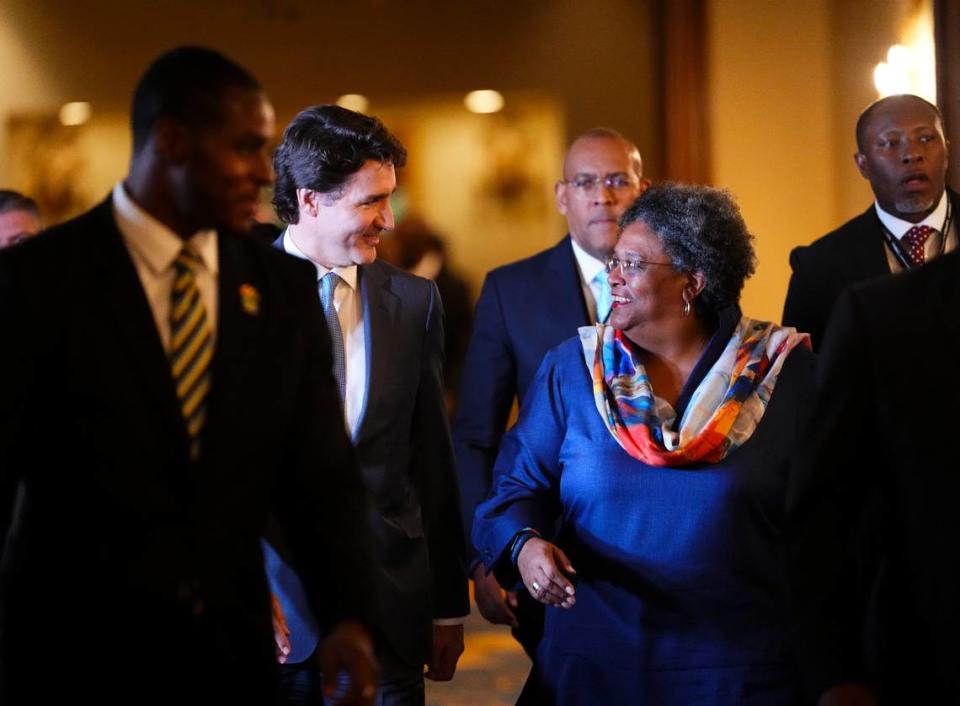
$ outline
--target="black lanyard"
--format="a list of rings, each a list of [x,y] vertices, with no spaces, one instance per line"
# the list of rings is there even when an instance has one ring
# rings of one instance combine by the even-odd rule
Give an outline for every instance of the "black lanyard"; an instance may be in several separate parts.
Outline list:
[[[903,247],[900,240],[893,235],[879,217],[881,230],[887,244],[898,262],[904,270],[909,270],[914,268],[915,266],[911,261]],[[943,226],[940,232],[941,237],[938,251],[935,257],[941,256],[944,252],[952,221],[952,204],[948,195],[947,200],[947,210]]]

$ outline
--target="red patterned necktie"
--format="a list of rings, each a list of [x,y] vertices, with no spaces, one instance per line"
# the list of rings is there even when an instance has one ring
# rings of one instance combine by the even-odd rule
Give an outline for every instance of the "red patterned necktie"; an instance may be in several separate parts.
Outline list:
[[[907,256],[912,266],[919,266],[925,264],[925,253],[924,246],[928,238],[933,234],[937,232],[934,228],[924,225],[912,226],[901,239],[901,243],[904,245]]]

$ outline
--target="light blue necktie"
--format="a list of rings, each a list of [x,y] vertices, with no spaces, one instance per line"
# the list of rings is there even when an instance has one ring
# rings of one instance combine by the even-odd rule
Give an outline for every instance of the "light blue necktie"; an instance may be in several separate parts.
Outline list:
[[[612,305],[612,295],[607,277],[606,270],[602,270],[594,277],[594,281],[599,287],[599,295],[596,300],[596,315],[598,323],[605,323],[610,313]]]
[[[345,397],[345,350],[342,332],[334,300],[334,294],[341,277],[331,271],[322,277],[320,287],[320,298],[331,340],[332,348],[333,366],[332,371],[338,386],[341,402]]]

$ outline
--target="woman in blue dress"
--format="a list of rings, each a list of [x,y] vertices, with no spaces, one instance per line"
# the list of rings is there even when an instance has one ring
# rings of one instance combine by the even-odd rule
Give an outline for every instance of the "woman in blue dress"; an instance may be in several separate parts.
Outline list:
[[[813,382],[813,360],[807,337],[791,329],[742,317],[737,303],[745,280],[754,270],[752,239],[732,198],[725,192],[702,186],[663,184],[650,187],[622,216],[620,238],[607,266],[614,305],[608,323],[585,328],[546,355],[516,425],[507,436],[497,462],[495,493],[477,511],[473,536],[487,567],[509,582],[520,580],[533,597],[551,607],[521,704],[648,704],[730,706],[788,706],[799,701],[785,602],[782,530],[787,475]]]

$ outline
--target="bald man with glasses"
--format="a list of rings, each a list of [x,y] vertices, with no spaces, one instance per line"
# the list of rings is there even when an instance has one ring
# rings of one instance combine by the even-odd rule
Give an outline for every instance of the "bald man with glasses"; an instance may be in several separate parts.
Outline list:
[[[475,323],[466,358],[454,433],[464,517],[469,538],[475,507],[487,497],[493,484],[493,468],[515,399],[520,405],[546,351],[575,334],[578,327],[607,319],[612,303],[604,265],[615,245],[620,215],[651,183],[642,177],[642,160],[637,147],[617,131],[607,128],[594,128],[576,137],[565,157],[562,177],[555,186],[557,208],[568,222],[568,234],[556,245],[529,258],[496,269],[487,274],[477,305]],[[505,593],[494,576],[486,571],[498,557],[480,557],[468,540],[468,555],[479,611],[489,622],[512,625],[515,636],[530,656],[535,650],[543,631],[543,608],[525,593]]]

